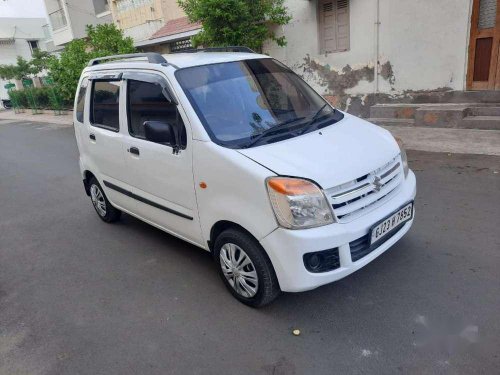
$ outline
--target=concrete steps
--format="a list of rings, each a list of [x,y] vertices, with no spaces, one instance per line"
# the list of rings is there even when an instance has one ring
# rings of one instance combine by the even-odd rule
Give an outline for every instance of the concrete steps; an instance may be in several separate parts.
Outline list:
[[[471,106],[469,115],[474,116],[500,116],[500,107],[498,106],[490,106],[486,107],[482,106],[480,107],[472,107]]]
[[[410,103],[406,104],[398,103],[396,104],[379,104],[375,105],[370,108],[370,117],[368,120],[377,124],[387,126],[400,126],[421,127],[444,128],[500,130],[500,103]]]
[[[391,125],[393,126],[385,126],[393,135],[402,139],[407,149],[434,152],[441,152],[465,154],[474,154],[493,155],[500,156],[500,130],[457,129],[448,128],[414,127]]]
[[[370,118],[387,119],[414,119],[416,110],[422,105],[418,104],[375,104],[370,109]]]
[[[462,128],[471,129],[495,130],[500,130],[500,116],[468,116],[463,118],[461,122]]]
[[[399,126],[410,127],[414,126],[415,122],[415,120],[414,119],[394,118],[370,118],[367,120],[375,124],[383,126]]]

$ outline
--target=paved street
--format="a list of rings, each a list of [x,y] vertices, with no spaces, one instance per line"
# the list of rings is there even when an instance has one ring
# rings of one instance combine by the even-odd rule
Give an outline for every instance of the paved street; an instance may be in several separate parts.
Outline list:
[[[76,144],[72,127],[0,120],[0,374],[329,374],[446,374],[499,373],[500,356],[500,157],[410,152],[409,156],[418,180],[416,223],[409,234],[390,250],[360,271],[336,283],[305,293],[284,295],[273,304],[260,310],[251,309],[237,302],[224,288],[216,273],[209,254],[126,215],[116,225],[108,225],[99,220],[84,192],[78,169]],[[297,327],[302,334],[296,338],[290,332]]]

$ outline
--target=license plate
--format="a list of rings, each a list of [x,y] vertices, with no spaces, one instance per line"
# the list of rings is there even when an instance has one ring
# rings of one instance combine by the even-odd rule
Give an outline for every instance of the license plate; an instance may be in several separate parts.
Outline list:
[[[391,233],[392,231],[405,222],[410,220],[413,216],[413,202],[411,202],[394,213],[388,217],[372,228],[371,233],[371,245],[372,245]]]

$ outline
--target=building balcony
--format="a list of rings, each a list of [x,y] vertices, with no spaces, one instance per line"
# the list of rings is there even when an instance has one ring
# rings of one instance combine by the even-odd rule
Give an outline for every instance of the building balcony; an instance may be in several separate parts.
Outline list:
[[[64,9],[60,9],[56,11],[49,14],[50,23],[51,23],[53,31],[63,28],[67,26],[67,21]]]

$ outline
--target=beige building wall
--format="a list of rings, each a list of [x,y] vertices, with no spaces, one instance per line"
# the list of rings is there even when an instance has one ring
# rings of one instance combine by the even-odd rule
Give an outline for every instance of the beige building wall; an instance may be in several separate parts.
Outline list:
[[[163,15],[162,0],[141,0],[139,1],[125,0],[110,1],[113,21],[117,27],[124,31],[124,35],[132,37],[135,41],[139,41],[147,39],[156,31],[163,26],[165,19]]]
[[[133,38],[135,42],[147,40],[167,22],[179,18],[185,17],[185,14],[177,3],[177,0],[138,0],[134,1],[130,0],[110,0],[113,21],[120,29],[124,31],[125,36],[129,36]]]
[[[176,0],[161,0],[163,14],[166,22],[168,21],[186,16],[184,12],[179,6]]]

